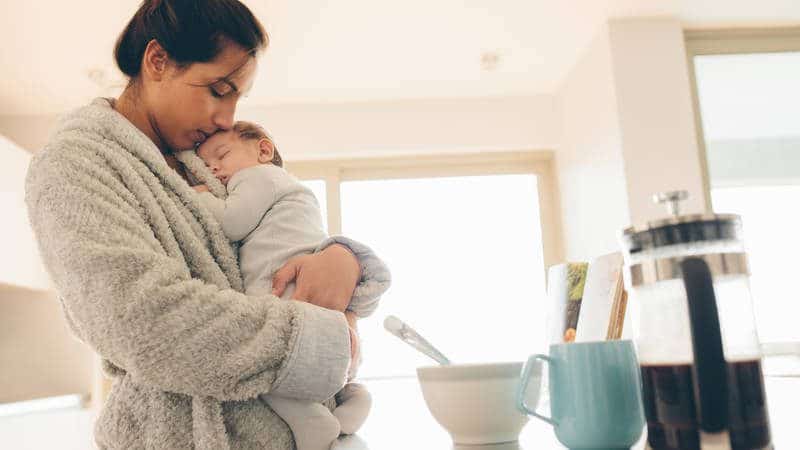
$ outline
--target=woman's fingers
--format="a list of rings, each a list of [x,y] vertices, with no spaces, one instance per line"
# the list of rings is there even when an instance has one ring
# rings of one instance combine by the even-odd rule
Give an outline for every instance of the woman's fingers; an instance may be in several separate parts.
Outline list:
[[[340,311],[344,311],[349,303],[360,275],[360,267],[356,258],[350,251],[336,244],[328,247],[319,253],[301,256],[291,259],[273,275],[273,294],[277,296],[283,295],[289,283],[294,282],[296,287],[292,299],[308,302],[321,307]]]
[[[276,296],[281,297],[285,291],[288,284],[295,280],[297,278],[301,263],[302,256],[291,259],[273,275],[272,282],[273,289],[272,290],[272,294]]]
[[[296,286],[294,293],[292,295],[292,299],[300,301],[315,303],[311,301],[313,296],[309,285],[306,281],[305,273],[302,267],[302,262],[298,269],[298,275],[295,280]]]

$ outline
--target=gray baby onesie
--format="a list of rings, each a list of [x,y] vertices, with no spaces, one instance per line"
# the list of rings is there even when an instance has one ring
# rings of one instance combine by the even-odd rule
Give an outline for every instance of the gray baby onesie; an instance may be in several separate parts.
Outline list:
[[[232,176],[227,186],[228,196],[223,200],[208,192],[201,193],[200,198],[221,224],[225,235],[232,241],[240,241],[239,261],[246,294],[251,295],[272,293],[272,275],[294,256],[313,253],[330,240],[324,230],[318,201],[309,189],[282,168],[269,164],[260,164],[239,171]],[[363,424],[371,405],[370,395],[362,385],[350,383],[336,396],[338,405],[332,412],[321,404],[302,400],[274,397],[267,395],[261,396],[270,406],[292,429],[298,450],[316,450],[327,449],[340,433],[353,433]],[[367,300],[360,295],[357,301],[353,300],[348,308],[361,317],[369,315],[377,306],[377,298]],[[291,283],[282,298],[290,299],[295,287]]]

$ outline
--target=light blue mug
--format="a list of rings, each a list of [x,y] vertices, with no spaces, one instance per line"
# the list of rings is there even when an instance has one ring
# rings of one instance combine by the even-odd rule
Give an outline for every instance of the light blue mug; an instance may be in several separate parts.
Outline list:
[[[639,366],[633,344],[630,340],[557,344],[550,345],[549,356],[538,354],[531,356],[525,365],[517,394],[517,405],[521,411],[551,424],[559,441],[571,449],[627,449],[638,441],[643,431],[644,423]],[[541,362],[548,364],[551,418],[538,413],[526,403],[526,393],[531,373]]]

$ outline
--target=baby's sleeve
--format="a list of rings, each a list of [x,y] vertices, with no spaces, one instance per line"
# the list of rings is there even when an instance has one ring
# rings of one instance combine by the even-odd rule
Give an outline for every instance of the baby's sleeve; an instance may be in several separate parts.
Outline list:
[[[262,170],[258,165],[238,171],[230,180],[228,184],[228,196],[224,201],[225,206],[222,215],[221,225],[227,238],[232,241],[240,241],[249,235],[258,225],[266,213],[273,205],[276,199],[276,189],[274,181],[267,171]]]
[[[342,236],[332,236],[321,243],[315,251],[320,251],[332,244],[338,244],[346,246],[357,258],[361,267],[361,276],[355,289],[350,303],[347,309],[353,312],[360,318],[368,317],[377,309],[382,295],[387,291],[391,284],[391,275],[387,266],[374,252],[371,248],[355,240]]]
[[[222,199],[215,196],[210,192],[200,192],[198,196],[200,201],[205,207],[211,211],[217,222],[222,223],[225,209],[225,200]]]

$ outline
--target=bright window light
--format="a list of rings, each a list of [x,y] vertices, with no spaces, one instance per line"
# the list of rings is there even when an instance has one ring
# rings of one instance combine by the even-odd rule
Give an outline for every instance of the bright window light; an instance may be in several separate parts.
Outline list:
[[[535,175],[498,175],[342,182],[341,189],[343,234],[370,245],[391,268],[394,283],[374,316],[359,323],[364,360],[359,376],[365,378],[414,375],[416,367],[433,363],[383,329],[383,319],[391,313],[406,322],[427,338],[455,363],[505,361],[521,361],[532,353],[543,350],[546,301],[537,183]]]
[[[694,57],[699,101],[708,160],[713,208],[716,213],[734,213],[742,216],[751,272],[751,287],[759,335],[761,342],[800,341],[800,330],[796,323],[800,308],[796,287],[797,255],[800,248],[800,217],[796,205],[800,204],[800,111],[800,90],[796,81],[800,75],[800,52],[778,52],[774,53],[703,55]]]
[[[791,205],[800,205],[800,186],[759,186],[747,187],[716,188],[711,191],[715,211],[721,213],[734,213],[742,216],[745,238],[751,270],[751,287],[760,340],[765,342],[788,341],[800,341],[800,330],[797,326],[797,318],[800,314],[800,300],[795,289],[797,274],[797,252],[800,247],[800,216]]]

